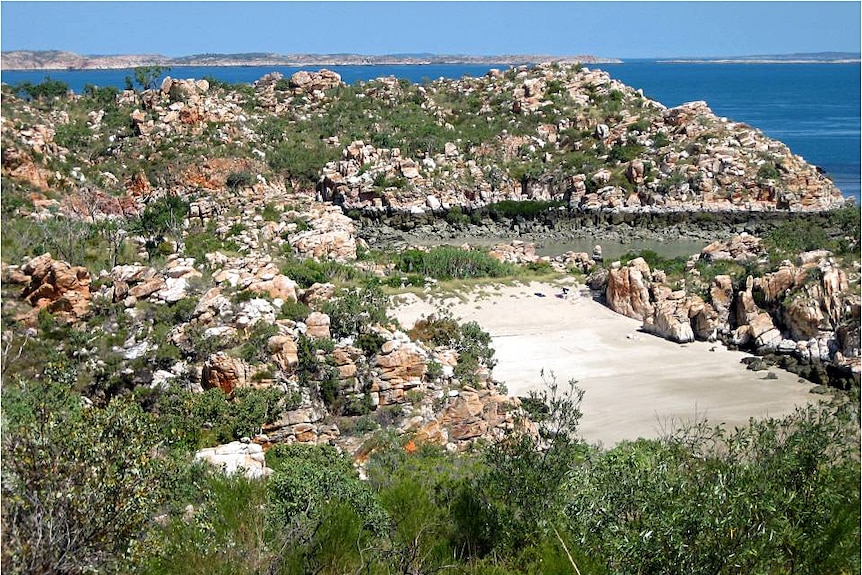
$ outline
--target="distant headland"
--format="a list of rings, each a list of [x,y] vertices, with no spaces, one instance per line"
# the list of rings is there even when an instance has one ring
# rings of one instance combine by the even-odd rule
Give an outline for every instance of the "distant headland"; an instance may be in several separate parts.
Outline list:
[[[763,55],[728,57],[694,58],[685,58],[663,59],[658,61],[664,63],[702,63],[717,64],[721,63],[736,64],[775,64],[784,63],[791,64],[814,63],[827,63],[831,64],[844,63],[857,63],[862,62],[862,53],[856,52],[818,52],[816,53],[802,53],[771,55]]]
[[[172,66],[314,66],[357,65],[420,65],[443,64],[498,64],[502,65],[535,64],[553,61],[592,64],[622,63],[620,59],[599,57],[591,55],[555,56],[545,55],[494,55],[486,56],[464,55],[444,55],[425,53],[414,53],[385,55],[335,54],[286,54],[264,53],[218,54],[211,53],[177,57],[170,57],[154,54],[112,55],[81,55],[66,51],[10,51],[2,54],[2,70],[72,70],[123,69],[149,65]]]

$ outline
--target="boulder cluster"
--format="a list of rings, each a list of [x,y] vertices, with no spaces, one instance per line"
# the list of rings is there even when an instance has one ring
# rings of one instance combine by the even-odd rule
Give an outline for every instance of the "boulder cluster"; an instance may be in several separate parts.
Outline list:
[[[689,261],[688,275],[669,287],[665,271],[651,268],[643,258],[636,258],[624,265],[615,262],[607,275],[604,293],[608,306],[618,313],[643,321],[643,330],[680,343],[698,340],[721,341],[762,354],[780,354],[794,357],[804,364],[836,366],[852,374],[857,383],[860,375],[860,296],[849,289],[848,274],[826,250],[801,253],[795,263],[785,259],[776,270],[757,277],[748,275],[743,282],[734,282],[729,275],[718,275],[705,281],[694,267],[699,259],[749,261],[763,254],[759,239],[744,234],[725,242],[714,242]]]

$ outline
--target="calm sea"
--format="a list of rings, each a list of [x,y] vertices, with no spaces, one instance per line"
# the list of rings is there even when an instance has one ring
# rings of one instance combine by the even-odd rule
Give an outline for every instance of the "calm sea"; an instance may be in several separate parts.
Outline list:
[[[613,76],[668,106],[675,106],[687,101],[705,100],[716,114],[757,127],[769,136],[785,142],[793,152],[825,170],[846,196],[860,199],[860,174],[862,170],[860,136],[862,113],[860,103],[860,64],[678,64],[649,61],[630,61],[625,63],[601,65]],[[428,79],[483,75],[493,66],[483,65],[400,65],[396,66],[331,66],[348,83],[385,76],[394,76],[417,82]],[[301,68],[287,67],[180,67],[170,70],[172,77],[199,78],[210,76],[226,82],[253,82],[269,72],[278,71],[288,77]],[[64,81],[79,94],[86,84],[122,87],[127,76],[133,76],[132,70],[98,70],[94,71],[51,71],[50,78]],[[39,82],[47,75],[42,71],[5,71],[0,78],[4,83]]]

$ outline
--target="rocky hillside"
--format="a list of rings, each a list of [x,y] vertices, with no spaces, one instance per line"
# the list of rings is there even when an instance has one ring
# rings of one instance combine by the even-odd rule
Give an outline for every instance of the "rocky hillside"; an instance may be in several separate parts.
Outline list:
[[[250,436],[263,445],[283,441],[338,443],[361,458],[362,434],[383,425],[458,450],[481,438],[498,437],[523,420],[518,401],[508,398],[491,376],[494,361],[487,334],[474,324],[461,325],[445,315],[429,319],[408,333],[388,317],[384,289],[428,288],[441,279],[591,271],[597,264],[586,254],[569,254],[550,263],[519,243],[487,253],[474,250],[376,250],[358,236],[354,217],[381,213],[458,222],[480,208],[532,210],[537,214],[626,214],[819,212],[844,205],[840,192],[817,169],[756,129],[714,116],[703,102],[668,109],[598,71],[557,63],[492,72],[485,77],[414,84],[388,77],[347,87],[334,71],[300,72],[288,79],[272,73],[251,85],[226,85],[204,79],[165,79],[159,88],[139,91],[89,87],[83,95],[70,95],[57,83],[3,87],[2,115],[3,319],[4,375],[37,378],[46,361],[72,367],[75,384],[94,403],[132,392],[152,411],[188,419],[192,444],[213,443],[199,436],[208,428],[219,442]],[[858,284],[858,268],[850,280],[825,256],[790,263],[740,288],[717,276],[695,296],[688,285],[665,286],[666,277],[638,260],[606,272],[609,305],[622,313],[639,315],[649,329],[677,339],[721,335],[738,346],[752,342],[858,372],[858,299],[848,295]],[[243,425],[220,424],[205,406],[255,412]],[[858,239],[843,242],[844,254],[858,248]]]
[[[131,197],[172,193],[187,198],[203,197],[242,177],[272,189],[313,194],[348,211],[443,215],[454,207],[472,209],[509,200],[549,200],[579,213],[607,210],[616,212],[826,210],[845,203],[839,191],[819,170],[752,127],[716,117],[702,101],[668,109],[597,70],[554,63],[490,73],[484,77],[434,81],[420,86],[388,77],[347,87],[333,71],[299,72],[289,79],[273,73],[250,85],[216,85],[204,80],[165,80],[160,89],[134,93],[92,88],[88,95],[31,101],[21,100],[7,87],[3,105],[3,174],[48,193],[87,190],[124,201]],[[27,88],[16,91],[22,97],[44,94]]]

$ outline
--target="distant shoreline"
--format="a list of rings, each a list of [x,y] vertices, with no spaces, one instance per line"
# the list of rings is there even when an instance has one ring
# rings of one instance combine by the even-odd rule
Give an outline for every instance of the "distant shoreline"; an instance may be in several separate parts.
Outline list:
[[[857,64],[862,63],[862,58],[853,58],[851,59],[821,60],[814,60],[798,59],[794,60],[778,59],[758,59],[754,60],[746,59],[680,59],[656,60],[656,63],[665,64],[770,64]]]
[[[10,71],[53,70],[78,71],[127,69],[144,66],[183,67],[252,67],[269,66],[292,67],[327,66],[458,65],[494,65],[509,66],[550,62],[596,64],[607,64],[622,63],[620,59],[583,55],[554,56],[542,55],[501,55],[479,56],[453,55],[388,55],[374,56],[354,54],[291,54],[287,55],[271,54],[206,54],[172,58],[154,54],[140,55],[102,55],[84,56],[69,52],[47,51],[11,51],[2,54],[0,69]]]

